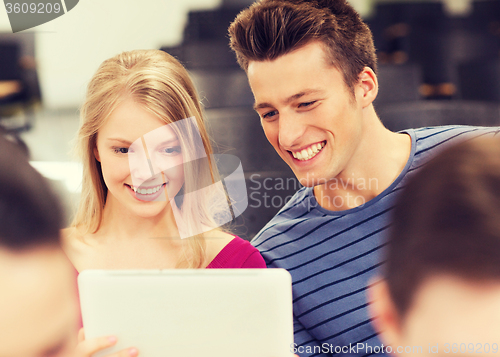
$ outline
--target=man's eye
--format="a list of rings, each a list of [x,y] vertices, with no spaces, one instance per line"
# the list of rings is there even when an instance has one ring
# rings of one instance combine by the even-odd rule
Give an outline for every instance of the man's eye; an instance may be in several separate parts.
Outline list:
[[[312,101],[310,102],[301,103],[300,102],[299,107],[306,107],[310,106],[315,103],[316,103],[316,101]]]
[[[263,114],[262,117],[264,119],[269,119],[274,116],[278,114],[277,111],[270,111],[270,112]]]

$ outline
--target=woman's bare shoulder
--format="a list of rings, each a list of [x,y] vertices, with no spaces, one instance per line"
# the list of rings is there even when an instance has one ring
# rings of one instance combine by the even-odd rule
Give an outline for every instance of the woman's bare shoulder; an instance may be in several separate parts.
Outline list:
[[[61,242],[62,246],[66,253],[70,258],[75,254],[77,254],[81,252],[89,246],[89,244],[92,240],[89,234],[85,234],[82,230],[77,227],[72,226],[61,230]]]
[[[216,229],[214,229],[204,234],[206,239],[218,241],[226,244],[230,242],[231,240],[235,238],[235,236],[229,233]]]
[[[93,249],[94,235],[90,233],[85,234],[83,230],[76,227],[70,227],[61,230],[61,245],[67,256],[78,271],[80,271],[87,266],[87,261],[93,254]]]
[[[235,238],[235,236],[226,232],[219,230],[213,230],[206,233],[205,234],[206,241],[207,245],[207,255],[212,259],[228,244]]]

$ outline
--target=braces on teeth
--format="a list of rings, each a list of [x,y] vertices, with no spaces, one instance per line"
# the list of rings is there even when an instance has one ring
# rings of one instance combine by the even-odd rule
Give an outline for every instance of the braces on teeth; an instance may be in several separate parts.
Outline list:
[[[325,145],[325,144],[326,143],[323,142],[315,144],[312,145],[308,148],[298,152],[292,152],[293,157],[299,160],[304,161],[308,160],[317,155]]]

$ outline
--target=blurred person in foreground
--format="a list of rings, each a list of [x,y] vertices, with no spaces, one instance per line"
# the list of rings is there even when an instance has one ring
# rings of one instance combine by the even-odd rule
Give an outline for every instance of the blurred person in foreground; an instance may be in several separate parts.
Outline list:
[[[394,221],[386,254],[387,261],[382,270],[383,278],[372,285],[370,289],[372,302],[371,309],[375,324],[386,346],[384,351],[406,356],[414,355],[481,354],[498,353],[500,330],[500,216],[500,136],[490,138],[478,138],[453,146],[433,159],[410,180],[399,197],[394,213]]]
[[[75,273],[60,246],[59,231],[63,223],[62,212],[58,202],[44,178],[30,166],[24,152],[12,142],[0,135],[0,357],[52,357],[73,356],[78,328],[78,311],[76,295]]]

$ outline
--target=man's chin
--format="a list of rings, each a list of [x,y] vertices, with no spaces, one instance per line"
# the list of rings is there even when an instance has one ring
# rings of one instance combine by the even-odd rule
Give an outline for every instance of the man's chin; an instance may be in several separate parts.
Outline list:
[[[305,187],[313,187],[323,185],[327,183],[327,180],[323,178],[305,177],[298,177],[296,176],[300,184]]]

